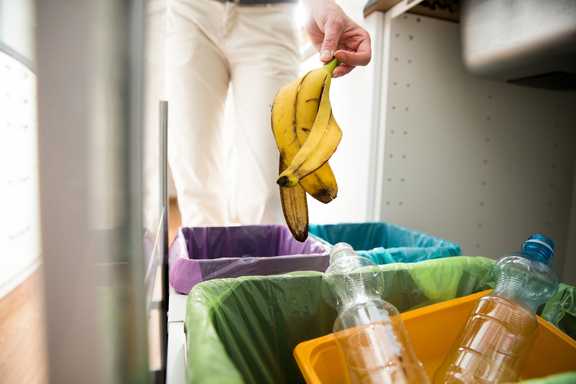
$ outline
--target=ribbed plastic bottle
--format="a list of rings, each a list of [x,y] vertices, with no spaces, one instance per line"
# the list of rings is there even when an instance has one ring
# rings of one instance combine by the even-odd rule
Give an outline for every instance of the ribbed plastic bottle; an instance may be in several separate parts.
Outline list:
[[[361,267],[371,265],[371,261],[355,253],[350,244],[340,243],[334,246],[330,256],[330,264],[324,276],[330,288],[336,294],[339,314],[333,328],[340,351],[346,362],[348,379],[350,383],[406,384],[427,384],[429,380],[424,369],[412,349],[398,311],[394,306],[383,300],[369,288],[371,274],[357,271]]]
[[[521,255],[509,256],[500,259],[496,265],[496,286],[491,294],[480,299],[468,320],[459,340],[434,376],[434,383],[491,383],[516,382],[519,378],[519,367],[529,351],[536,334],[537,328],[536,312],[539,306],[547,301],[557,289],[558,280],[548,266],[554,253],[554,242],[543,234],[533,234],[523,243]]]

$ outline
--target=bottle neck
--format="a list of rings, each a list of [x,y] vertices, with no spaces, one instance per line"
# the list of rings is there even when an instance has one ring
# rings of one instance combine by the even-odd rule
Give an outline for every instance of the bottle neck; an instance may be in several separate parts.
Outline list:
[[[355,253],[353,249],[347,244],[337,244],[331,253],[330,260],[330,264],[325,274],[325,278],[327,282],[336,296],[339,307],[343,309],[355,304],[368,302],[373,297],[369,295],[368,281],[370,278],[370,273],[359,272],[361,268],[367,266],[372,265],[371,261]]]
[[[497,280],[493,295],[518,303],[535,314],[539,306],[543,304],[553,295],[557,288],[558,282],[554,274],[547,265],[518,256],[509,256],[500,260],[496,265],[497,273]]]

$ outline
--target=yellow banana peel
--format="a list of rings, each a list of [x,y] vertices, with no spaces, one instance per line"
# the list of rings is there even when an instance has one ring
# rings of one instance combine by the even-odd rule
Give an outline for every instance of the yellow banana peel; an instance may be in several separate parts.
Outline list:
[[[335,151],[342,137],[342,133],[333,116],[329,96],[332,72],[337,65],[336,59],[324,67],[311,71],[304,76],[284,86],[275,97],[272,109],[272,128],[280,155],[280,173],[277,183],[279,184],[283,210],[286,221],[296,240],[303,241],[307,238],[308,216],[306,193],[326,204],[337,197],[338,187],[334,174],[327,161]]]

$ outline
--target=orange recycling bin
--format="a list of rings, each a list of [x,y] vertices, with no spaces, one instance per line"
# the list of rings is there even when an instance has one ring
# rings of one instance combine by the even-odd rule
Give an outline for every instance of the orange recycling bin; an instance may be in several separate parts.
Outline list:
[[[431,305],[402,313],[401,317],[418,358],[423,364],[430,378],[434,375],[460,334],[478,299],[492,291],[487,290],[481,292]],[[521,370],[521,379],[528,379],[576,370],[576,341],[548,322],[538,316],[538,332],[530,352]],[[312,384],[349,384],[344,360],[337,346],[334,333],[325,336],[303,342],[297,345],[294,351],[294,356],[307,383]]]

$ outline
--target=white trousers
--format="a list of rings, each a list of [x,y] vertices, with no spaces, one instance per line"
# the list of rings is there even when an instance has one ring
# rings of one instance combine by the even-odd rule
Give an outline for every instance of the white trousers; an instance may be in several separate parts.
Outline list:
[[[278,188],[275,182],[278,172],[278,155],[270,125],[271,102],[279,88],[296,77],[300,60],[298,39],[294,25],[294,4],[282,4],[255,6],[239,6],[233,3],[223,3],[213,0],[168,0],[166,82],[169,105],[169,161],[175,183],[182,219],[184,226],[279,223],[282,219]],[[233,124],[229,127],[223,127],[223,111],[230,85],[234,103]]]

